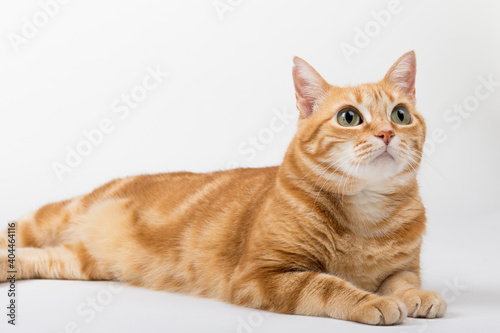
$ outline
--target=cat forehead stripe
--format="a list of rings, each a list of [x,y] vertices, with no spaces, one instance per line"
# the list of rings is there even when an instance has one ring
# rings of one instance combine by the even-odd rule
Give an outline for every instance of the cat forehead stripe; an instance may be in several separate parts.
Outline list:
[[[383,89],[379,89],[379,91],[383,97],[387,104],[392,103],[394,103],[395,99],[395,98],[392,93],[388,92]]]
[[[366,108],[364,104],[361,104],[365,101],[361,98],[361,102],[358,102],[358,98],[363,95],[357,93],[357,97],[354,93],[351,93],[350,96],[352,106],[353,106],[360,112],[362,116],[365,121],[370,122],[372,119],[370,111]]]

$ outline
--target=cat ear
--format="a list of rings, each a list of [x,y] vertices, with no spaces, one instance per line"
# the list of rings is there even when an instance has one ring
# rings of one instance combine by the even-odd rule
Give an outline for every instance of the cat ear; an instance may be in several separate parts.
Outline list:
[[[302,118],[307,118],[311,116],[320,99],[324,96],[329,87],[329,85],[318,73],[315,69],[306,62],[300,58],[294,57],[293,61],[294,65],[292,71],[297,103],[296,104]]]
[[[397,87],[404,93],[415,99],[415,88],[416,66],[416,57],[414,51],[411,51],[406,53],[397,60],[392,66],[384,77],[384,81],[385,81]]]

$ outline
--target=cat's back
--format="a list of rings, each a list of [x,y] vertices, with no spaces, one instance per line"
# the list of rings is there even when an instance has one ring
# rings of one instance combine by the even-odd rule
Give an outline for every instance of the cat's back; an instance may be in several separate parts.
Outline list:
[[[88,194],[80,197],[82,205],[86,208],[103,201],[110,199],[132,199],[136,203],[142,206],[154,206],[160,208],[167,214],[170,209],[179,208],[183,205],[193,204],[199,201],[220,201],[230,193],[233,199],[239,195],[245,196],[261,189],[260,187],[274,181],[278,167],[268,167],[266,168],[244,168],[206,173],[180,172],[138,175],[115,179],[97,188]]]

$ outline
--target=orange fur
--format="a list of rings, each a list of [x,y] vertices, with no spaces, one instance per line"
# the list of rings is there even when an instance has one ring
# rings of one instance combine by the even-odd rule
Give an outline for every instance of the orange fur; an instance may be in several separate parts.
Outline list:
[[[297,132],[289,147],[282,164],[277,167],[233,170],[203,174],[184,172],[131,177],[115,180],[86,195],[62,202],[50,204],[17,221],[18,278],[49,278],[95,280],[117,280],[136,286],[213,298],[240,305],[277,312],[331,317],[371,324],[392,324],[401,322],[407,315],[430,318],[442,316],[447,306],[438,293],[420,290],[419,265],[420,248],[425,227],[425,211],[419,196],[416,174],[425,137],[425,123],[415,108],[414,92],[415,58],[411,51],[399,59],[381,82],[342,88],[329,85],[303,60],[295,58],[294,77],[298,108],[301,113]],[[354,127],[342,127],[337,120],[337,112],[348,106],[358,108],[364,123]],[[390,112],[395,105],[405,105],[413,120],[409,125],[399,125],[391,121]],[[6,281],[6,250],[0,254],[0,281]],[[6,248],[7,237],[0,237],[0,247]],[[384,148],[387,152],[377,157]]]

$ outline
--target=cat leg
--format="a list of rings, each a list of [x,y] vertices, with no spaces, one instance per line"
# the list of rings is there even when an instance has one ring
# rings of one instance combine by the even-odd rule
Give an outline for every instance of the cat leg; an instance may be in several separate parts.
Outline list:
[[[385,296],[392,296],[401,299],[406,305],[408,309],[408,315],[417,318],[436,318],[443,317],[447,307],[446,302],[443,296],[436,292],[430,291],[425,291],[420,289],[420,279],[417,273],[410,271],[400,271],[388,277],[381,285],[378,290],[378,293]]]
[[[68,228],[72,220],[83,210],[83,206],[78,199],[59,202],[51,203],[44,206],[32,213],[25,215],[17,221],[10,222],[15,224],[15,230],[14,235],[16,247],[39,247],[54,246],[68,242],[65,232]],[[3,230],[0,234],[0,249],[6,248],[8,244],[7,230]]]
[[[288,272],[282,273],[261,274],[259,280],[241,281],[237,284],[238,288],[233,288],[231,303],[282,313],[289,313],[303,315],[326,316],[334,318],[375,325],[390,325],[400,323],[407,317],[406,305],[396,298],[379,296],[360,289],[348,282],[332,275],[314,272]]]
[[[16,271],[15,276],[17,280],[28,279],[57,279],[80,280],[108,280],[112,279],[111,274],[97,264],[95,259],[90,256],[85,247],[80,243],[75,244],[67,244],[54,247],[40,248],[16,248],[15,255],[14,268],[9,261],[7,250],[0,250],[0,282],[5,282],[10,277],[8,271]]]
[[[9,224],[14,226],[13,231],[10,227],[11,238],[15,241],[15,247],[42,247],[46,242],[42,239],[42,235],[48,232],[47,228],[36,224],[34,219],[35,213],[31,213],[23,217],[17,221],[9,222]],[[7,228],[0,233],[0,249],[6,249],[9,244],[9,228]]]

